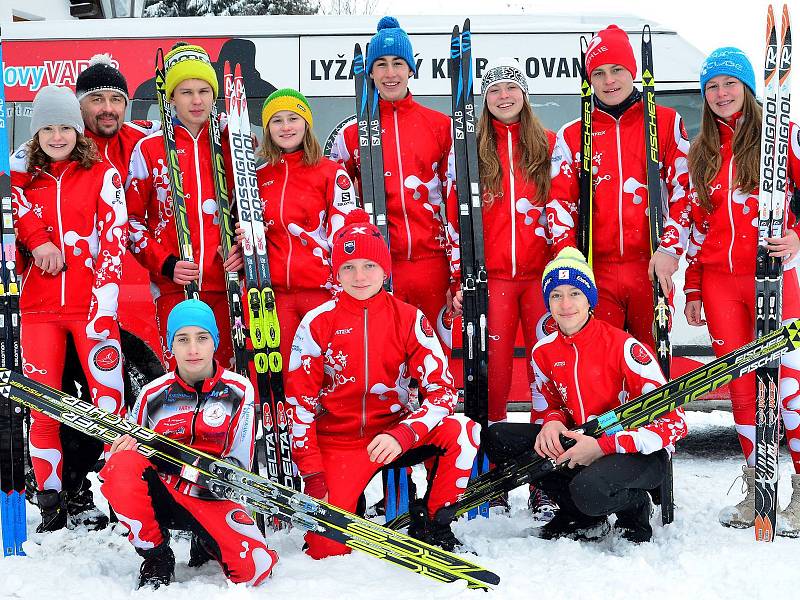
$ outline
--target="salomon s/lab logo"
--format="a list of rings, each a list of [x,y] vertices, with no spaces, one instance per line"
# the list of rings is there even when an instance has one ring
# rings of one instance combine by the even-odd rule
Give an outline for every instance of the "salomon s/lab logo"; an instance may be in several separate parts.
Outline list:
[[[356,244],[354,240],[349,240],[344,243],[343,248],[344,252],[347,254],[352,254],[355,252],[356,248]]]
[[[107,346],[100,349],[95,355],[93,360],[95,367],[102,371],[112,371],[118,367],[120,360],[119,350],[113,346]]]
[[[642,365],[646,365],[652,362],[651,356],[643,346],[639,342],[635,342],[631,345],[630,352],[631,356],[637,363]]]

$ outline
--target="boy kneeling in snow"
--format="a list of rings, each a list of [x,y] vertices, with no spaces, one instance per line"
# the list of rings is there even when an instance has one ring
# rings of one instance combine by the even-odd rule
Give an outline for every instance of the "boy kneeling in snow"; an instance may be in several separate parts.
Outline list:
[[[389,250],[380,233],[362,209],[347,214],[344,227],[335,234],[332,252],[332,268],[345,292],[306,314],[294,338],[287,382],[287,400],[295,406],[293,428],[293,454],[308,494],[353,512],[368,482],[383,466],[400,458],[397,464],[409,465],[424,461],[428,472],[428,490],[424,499],[412,503],[409,535],[451,551],[461,544],[450,530],[450,519],[436,512],[456,500],[466,487],[476,452],[480,425],[452,417],[458,396],[439,340],[422,311],[388,294],[383,287],[384,280],[392,274]],[[316,558],[349,553],[348,547],[310,533],[306,535],[309,556]],[[415,410],[409,403],[408,386],[412,377],[419,380],[422,405]]]

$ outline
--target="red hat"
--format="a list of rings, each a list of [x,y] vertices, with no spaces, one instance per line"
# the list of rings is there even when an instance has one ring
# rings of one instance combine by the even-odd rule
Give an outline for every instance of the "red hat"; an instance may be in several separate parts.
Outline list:
[[[605,29],[599,32],[590,40],[586,53],[586,61],[587,73],[591,76],[592,71],[599,66],[607,64],[619,64],[629,71],[635,80],[637,72],[637,66],[633,51],[627,34],[617,26],[612,24]]]
[[[362,209],[355,209],[346,215],[344,226],[335,234],[331,256],[332,268],[335,277],[338,273],[341,264],[353,259],[367,259],[373,261],[382,267],[387,277],[391,275],[391,260],[388,246],[377,227],[370,222],[368,214]]]

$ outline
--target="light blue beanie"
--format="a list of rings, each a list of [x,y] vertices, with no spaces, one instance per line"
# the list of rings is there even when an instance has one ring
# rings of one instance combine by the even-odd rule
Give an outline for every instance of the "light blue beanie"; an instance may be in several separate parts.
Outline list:
[[[367,73],[371,73],[374,62],[384,56],[397,56],[403,59],[409,66],[411,73],[415,73],[415,62],[411,42],[406,32],[401,28],[397,19],[390,16],[385,16],[378,22],[377,32],[372,38],[367,48],[366,67]]]
[[[751,63],[743,51],[734,47],[722,47],[713,51],[703,63],[700,76],[700,85],[701,93],[704,97],[707,82],[714,77],[721,75],[727,75],[739,79],[755,95],[756,88],[754,71]]]
[[[167,322],[167,341],[169,350],[172,352],[173,340],[177,332],[182,328],[188,326],[196,326],[209,332],[214,340],[214,346],[215,350],[218,348],[220,339],[219,332],[215,317],[211,308],[205,303],[199,300],[193,299],[188,299],[181,302],[174,307],[169,314]]]

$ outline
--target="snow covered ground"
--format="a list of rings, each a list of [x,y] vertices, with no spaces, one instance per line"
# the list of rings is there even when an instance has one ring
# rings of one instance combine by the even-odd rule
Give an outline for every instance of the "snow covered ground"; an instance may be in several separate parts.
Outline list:
[[[503,581],[489,597],[455,584],[437,583],[361,554],[315,562],[301,552],[302,538],[300,531],[271,534],[270,543],[281,555],[272,579],[260,588],[250,589],[228,583],[215,563],[195,570],[187,568],[188,540],[172,541],[178,561],[175,584],[157,591],[133,592],[140,560],[125,538],[110,530],[94,533],[76,530],[43,535],[32,533],[25,547],[28,557],[0,558],[0,599],[42,600],[157,598],[161,600],[244,600],[253,598],[320,600],[344,598],[356,600],[377,598],[427,600],[456,598],[583,599],[661,598],[724,599],[792,598],[796,593],[797,556],[800,540],[778,538],[773,544],[756,544],[752,530],[729,530],[718,525],[716,515],[723,503],[740,500],[738,482],[727,498],[725,494],[740,469],[740,455],[729,412],[692,412],[688,416],[691,431],[675,461],[676,522],[666,528],[656,525],[653,543],[637,546],[611,537],[597,543],[540,540],[527,534],[534,523],[525,513],[526,493],[521,489],[511,494],[512,514],[455,524],[455,533],[478,553],[475,562],[498,573]],[[791,466],[784,450],[781,463],[781,506],[788,502]],[[38,517],[29,509],[29,531],[34,532]],[[514,413],[513,420],[525,420],[526,414]],[[373,486],[368,491],[373,498],[379,490]],[[657,510],[652,522],[661,522]]]

